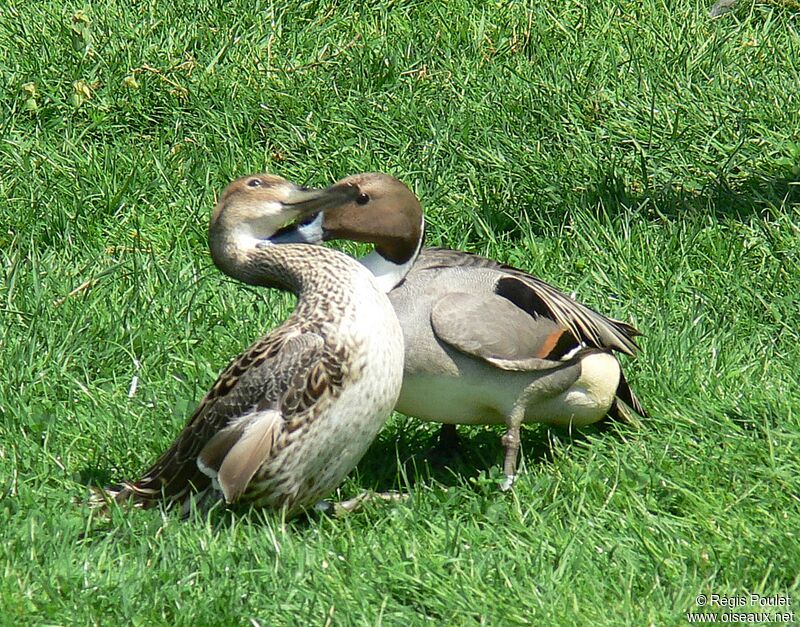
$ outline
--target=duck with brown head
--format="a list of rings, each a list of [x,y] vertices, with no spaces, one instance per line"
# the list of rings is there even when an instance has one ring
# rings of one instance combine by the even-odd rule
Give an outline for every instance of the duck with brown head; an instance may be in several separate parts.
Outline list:
[[[320,243],[324,241],[345,239],[358,242],[374,244],[374,251],[361,260],[375,276],[384,291],[389,292],[405,279],[420,254],[424,238],[424,221],[421,206],[416,196],[397,178],[378,173],[365,173],[344,178],[335,184],[353,189],[353,196],[337,206],[307,218],[304,223],[285,228],[275,241],[286,242]],[[391,206],[390,212],[382,209]]]
[[[370,272],[343,253],[303,244],[276,245],[271,239],[286,222],[348,203],[359,195],[352,185],[337,185],[325,190],[305,189],[273,175],[253,175],[233,181],[221,195],[211,219],[209,238],[213,261],[224,273],[250,284],[290,290],[298,296],[297,307],[287,320],[234,359],[218,378],[173,444],[140,478],[108,492],[119,502],[132,501],[138,505],[177,504],[187,509],[190,503],[244,503],[284,510],[290,515],[315,504],[330,493],[361,458],[392,410],[400,390],[403,359],[402,332],[392,307]]]
[[[456,424],[506,424],[503,489],[510,488],[515,478],[522,422],[537,422],[576,427],[596,422],[607,416],[629,421],[646,414],[624,377],[613,351],[632,355],[639,349],[633,337],[641,334],[631,325],[605,316],[581,304],[546,283],[518,269],[473,254],[441,248],[423,248],[424,222],[421,206],[415,194],[397,179],[386,174],[370,173],[347,177],[336,184],[354,187],[358,193],[338,206],[325,208],[316,217],[283,232],[280,241],[319,243],[324,240],[347,239],[376,244],[374,250],[360,261],[373,272],[389,295],[404,331],[405,361],[403,385],[396,409],[408,415],[444,424],[439,442],[454,442]]]

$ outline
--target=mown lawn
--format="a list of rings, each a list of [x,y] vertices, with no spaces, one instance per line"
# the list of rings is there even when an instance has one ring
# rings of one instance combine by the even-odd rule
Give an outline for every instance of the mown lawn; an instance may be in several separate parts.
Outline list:
[[[800,182],[800,8],[795,1],[746,2],[716,21],[700,1],[494,2],[218,2],[210,0],[87,3],[5,0],[0,12],[0,602],[2,624],[346,625],[487,624],[683,624],[699,593],[789,595],[800,618]],[[317,186],[358,171],[389,170],[418,191],[429,216],[428,241],[487,254],[527,269],[645,332],[641,358],[624,362],[629,378],[651,414],[640,430],[616,427],[573,434],[533,427],[524,432],[525,471],[511,495],[496,491],[501,452],[497,429],[466,428],[464,462],[449,470],[427,467],[417,456],[430,445],[437,428],[396,414],[340,492],[347,497],[369,488],[410,490],[404,504],[374,503],[346,519],[318,517],[288,522],[261,512],[225,512],[184,522],[156,511],[115,511],[110,521],[97,520],[87,506],[88,485],[133,476],[165,448],[227,360],[287,315],[292,298],[224,280],[209,262],[205,232],[215,193],[235,176],[262,169]]]

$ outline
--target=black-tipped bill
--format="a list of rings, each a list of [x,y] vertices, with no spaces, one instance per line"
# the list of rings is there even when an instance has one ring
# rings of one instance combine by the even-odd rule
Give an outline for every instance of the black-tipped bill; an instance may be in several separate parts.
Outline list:
[[[282,203],[285,207],[294,209],[300,212],[300,218],[351,202],[358,196],[358,189],[350,185],[334,185],[324,189],[304,188],[298,187],[291,191],[288,196]]]
[[[318,244],[324,240],[323,227],[324,211],[353,201],[358,197],[359,191],[357,187],[347,184],[337,184],[324,189],[318,189],[298,188],[283,202],[284,206],[300,209],[301,213],[298,219],[278,230],[270,239],[273,243],[307,243]]]

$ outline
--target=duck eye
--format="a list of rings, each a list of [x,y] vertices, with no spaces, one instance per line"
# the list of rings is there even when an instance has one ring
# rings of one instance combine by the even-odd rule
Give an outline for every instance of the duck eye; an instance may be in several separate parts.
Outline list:
[[[356,199],[356,203],[359,205],[364,205],[368,203],[370,199],[370,197],[365,193],[361,193]]]
[[[262,186],[262,183],[260,179],[254,178],[247,181],[246,185],[249,187],[253,188],[257,188]]]

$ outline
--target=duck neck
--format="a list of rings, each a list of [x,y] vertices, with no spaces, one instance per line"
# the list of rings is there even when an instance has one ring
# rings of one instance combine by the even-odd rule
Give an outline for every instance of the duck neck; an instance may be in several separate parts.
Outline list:
[[[334,251],[306,244],[277,244],[254,237],[248,232],[235,232],[216,236],[212,233],[210,240],[212,258],[216,266],[224,273],[240,281],[253,286],[276,288],[293,293],[301,300],[307,300],[311,295],[320,293],[342,282],[342,277],[347,276],[347,269]]]
[[[425,221],[422,217],[419,236],[416,240],[404,240],[401,245],[390,248],[384,245],[376,245],[373,251],[359,260],[373,274],[381,290],[387,293],[402,283],[416,261],[421,251],[424,242],[425,232]]]

